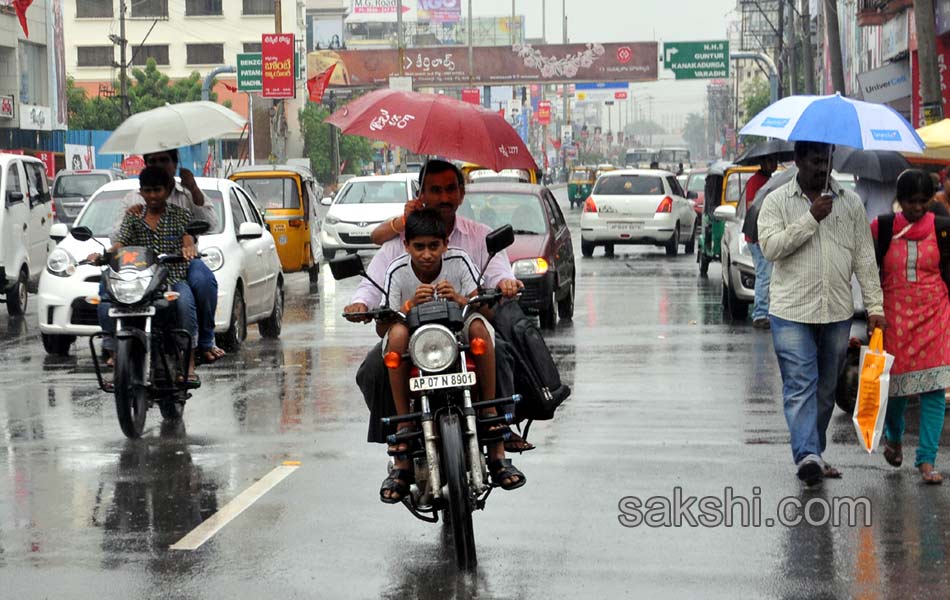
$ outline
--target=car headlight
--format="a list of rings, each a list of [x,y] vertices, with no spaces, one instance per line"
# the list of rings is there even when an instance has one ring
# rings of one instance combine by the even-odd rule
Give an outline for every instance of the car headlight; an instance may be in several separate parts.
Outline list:
[[[223,252],[218,247],[213,247],[206,250],[202,251],[202,260],[211,271],[218,271],[224,264],[225,260]]]
[[[534,275],[545,274],[549,269],[549,264],[544,258],[540,258],[524,259],[518,260],[512,263],[512,269],[515,276]]]
[[[339,219],[335,217],[328,214],[328,215],[325,216],[324,223],[328,225],[335,225],[339,223],[340,221]]]
[[[49,255],[47,261],[47,269],[51,274],[62,277],[66,277],[72,275],[76,269],[76,261],[68,251],[57,247]]]
[[[455,338],[451,331],[440,325],[427,325],[418,329],[411,338],[409,344],[409,354],[414,364],[423,371],[430,372],[441,372],[453,364],[458,356],[458,346]]]
[[[151,282],[151,275],[143,277],[127,278],[110,276],[109,284],[109,291],[113,298],[118,302],[124,304],[134,304],[141,301]]]

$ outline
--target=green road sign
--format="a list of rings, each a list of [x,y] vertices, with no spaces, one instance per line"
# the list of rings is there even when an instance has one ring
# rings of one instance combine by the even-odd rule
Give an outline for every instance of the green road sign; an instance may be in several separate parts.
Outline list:
[[[724,40],[718,41],[692,42],[676,42],[664,43],[663,52],[664,67],[673,71],[676,79],[717,79],[729,77],[729,42]]]
[[[237,56],[237,86],[239,91],[244,92],[258,92],[262,90],[262,57],[261,53],[239,53]]]

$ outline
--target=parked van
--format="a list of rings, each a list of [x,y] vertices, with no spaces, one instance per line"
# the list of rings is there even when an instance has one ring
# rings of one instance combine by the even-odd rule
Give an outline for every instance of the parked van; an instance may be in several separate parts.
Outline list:
[[[0,197],[3,203],[0,212],[0,292],[5,296],[9,316],[19,316],[26,312],[29,288],[35,290],[46,262],[49,240],[49,231],[52,224],[52,206],[45,164],[35,157],[0,152]]]

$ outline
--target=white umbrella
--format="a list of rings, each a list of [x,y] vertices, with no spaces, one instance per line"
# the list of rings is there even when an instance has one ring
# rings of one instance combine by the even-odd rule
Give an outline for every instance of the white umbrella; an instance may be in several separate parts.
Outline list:
[[[174,104],[169,104],[133,115],[124,121],[111,135],[99,152],[104,154],[119,153],[148,153],[193,145],[226,134],[238,131],[244,127],[246,120],[233,111],[211,101],[196,101]]]

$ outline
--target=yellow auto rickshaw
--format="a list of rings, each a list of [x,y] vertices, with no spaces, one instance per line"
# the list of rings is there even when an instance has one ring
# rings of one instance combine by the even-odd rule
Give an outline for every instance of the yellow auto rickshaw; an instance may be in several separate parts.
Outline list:
[[[582,206],[589,196],[595,182],[596,181],[595,168],[582,166],[580,167],[574,167],[571,172],[568,184],[568,197],[571,209],[575,206]]]
[[[275,240],[283,272],[288,273],[306,271],[310,274],[311,290],[316,288],[319,269],[319,248],[320,222],[317,207],[323,191],[308,168],[296,165],[258,165],[242,167],[233,172],[229,178],[236,182],[254,198]]]

